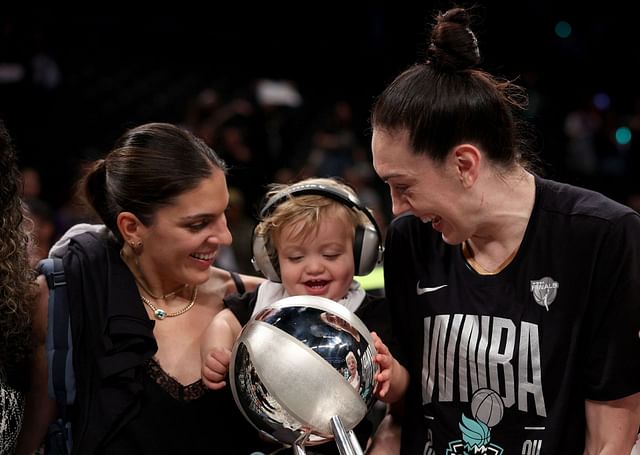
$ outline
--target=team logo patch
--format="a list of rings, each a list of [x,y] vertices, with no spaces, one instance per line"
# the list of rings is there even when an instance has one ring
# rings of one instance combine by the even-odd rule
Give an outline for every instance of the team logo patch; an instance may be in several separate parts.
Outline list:
[[[559,286],[559,283],[548,277],[544,277],[538,280],[531,280],[531,291],[536,302],[538,304],[545,307],[548,312],[549,310],[549,306],[556,298]]]
[[[477,454],[486,455],[502,455],[504,451],[502,447],[491,442],[491,428],[498,424],[502,419],[504,412],[504,404],[498,393],[490,389],[480,389],[474,393],[471,403],[471,411],[472,419],[462,413],[459,425],[462,435],[461,439],[449,442],[445,455],[473,455]]]

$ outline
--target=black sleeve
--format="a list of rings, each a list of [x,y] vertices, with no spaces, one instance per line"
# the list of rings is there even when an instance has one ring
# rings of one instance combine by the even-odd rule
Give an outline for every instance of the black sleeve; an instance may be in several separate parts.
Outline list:
[[[241,277],[237,272],[229,271],[230,276],[234,283],[238,294],[243,294],[247,291]]]
[[[385,243],[384,270],[385,294],[388,301],[392,331],[397,343],[397,350],[391,354],[404,366],[408,367],[407,353],[411,351],[411,338],[407,329],[410,325],[407,316],[406,299],[403,292],[402,284],[407,273],[407,264],[409,255],[405,256],[401,246],[403,242],[397,238],[402,236],[397,226],[405,221],[405,217],[398,217],[387,228]]]
[[[640,329],[640,306],[637,299],[640,294],[640,217],[635,212],[620,219],[612,228],[606,243],[600,252],[599,261],[595,275],[598,279],[592,293],[592,298],[588,312],[594,329],[590,334],[586,357],[584,378],[587,398],[598,400],[614,400],[636,393],[640,390],[640,340],[638,336]]]
[[[382,341],[389,349],[392,355],[396,356],[399,346],[397,341],[393,334],[389,301],[384,297],[375,297],[368,294],[362,304],[355,313],[363,322],[371,332],[375,331]]]
[[[250,319],[257,300],[257,291],[247,292],[241,295],[239,294],[232,294],[224,298],[224,304],[226,308],[229,308],[242,326],[246,325]]]

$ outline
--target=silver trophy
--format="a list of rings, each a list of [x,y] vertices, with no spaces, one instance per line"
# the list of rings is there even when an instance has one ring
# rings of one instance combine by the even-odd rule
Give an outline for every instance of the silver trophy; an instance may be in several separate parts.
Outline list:
[[[259,431],[275,441],[292,447],[296,455],[306,454],[304,447],[319,444],[334,439],[341,455],[362,455],[362,450],[352,430],[363,419],[374,402],[375,376],[379,367],[374,362],[376,352],[368,329],[356,315],[338,303],[321,297],[307,296],[295,296],[276,301],[256,315],[243,329],[233,349],[229,377],[234,398],[242,413]]]

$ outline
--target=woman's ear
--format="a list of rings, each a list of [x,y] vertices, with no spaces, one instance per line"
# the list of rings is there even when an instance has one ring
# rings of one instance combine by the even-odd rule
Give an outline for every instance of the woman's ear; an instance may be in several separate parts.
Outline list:
[[[453,154],[455,162],[456,170],[458,177],[465,188],[470,188],[474,184],[478,177],[482,154],[478,148],[470,144],[461,144],[454,149]]]
[[[142,229],[143,225],[138,218],[133,213],[124,211],[118,214],[117,219],[117,226],[125,242],[131,245],[136,245],[142,242]]]

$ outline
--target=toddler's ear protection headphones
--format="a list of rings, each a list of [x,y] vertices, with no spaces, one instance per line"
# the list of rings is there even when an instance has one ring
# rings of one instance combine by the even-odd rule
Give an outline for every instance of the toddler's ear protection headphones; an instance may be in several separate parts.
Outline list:
[[[334,199],[349,208],[357,210],[365,214],[369,222],[357,226],[354,238],[353,247],[355,276],[361,276],[369,274],[382,259],[383,249],[381,232],[371,212],[360,203],[359,199],[347,191],[342,189],[318,183],[299,183],[275,194],[266,201],[259,215],[261,220],[269,215],[282,203],[292,197],[304,195],[318,195]],[[252,262],[256,270],[260,272],[268,279],[275,282],[281,282],[277,265],[272,262],[267,249],[264,236],[255,234],[255,229],[252,244],[253,257]]]

